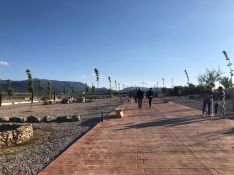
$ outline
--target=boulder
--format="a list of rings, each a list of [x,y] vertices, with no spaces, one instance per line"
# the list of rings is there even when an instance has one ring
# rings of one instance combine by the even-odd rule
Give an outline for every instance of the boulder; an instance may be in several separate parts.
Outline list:
[[[52,116],[45,116],[42,121],[47,123],[52,122],[55,120]]]
[[[59,116],[61,117],[57,117],[56,121],[60,123],[65,122],[72,122],[72,121],[71,117],[67,116]]]
[[[0,122],[5,123],[5,122],[9,122],[9,117],[5,116],[0,116]]]
[[[39,123],[41,121],[39,117],[37,116],[28,116],[27,118],[27,122],[32,123]]]
[[[20,117],[12,117],[8,120],[11,122],[18,123],[25,123],[27,121],[26,118]]]

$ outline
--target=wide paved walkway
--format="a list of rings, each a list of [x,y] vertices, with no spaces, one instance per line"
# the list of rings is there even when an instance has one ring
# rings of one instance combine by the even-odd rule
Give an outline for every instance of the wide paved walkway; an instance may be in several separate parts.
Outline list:
[[[145,103],[143,109],[137,109],[135,103],[126,103],[125,118],[119,119],[109,119],[99,124],[78,141],[40,173],[40,175],[136,175],[216,175],[220,174],[225,175],[234,175],[234,121],[226,119],[219,120],[214,118],[202,118],[199,111],[183,106],[171,103],[164,104],[157,100],[151,109],[148,108],[147,103]]]

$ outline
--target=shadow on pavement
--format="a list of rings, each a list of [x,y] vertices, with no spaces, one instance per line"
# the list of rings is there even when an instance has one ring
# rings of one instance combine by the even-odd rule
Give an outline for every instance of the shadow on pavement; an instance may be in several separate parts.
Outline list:
[[[182,125],[189,124],[193,123],[198,122],[209,120],[209,118],[205,118],[198,116],[194,116],[190,117],[176,118],[165,119],[157,121],[152,122],[142,123],[139,124],[126,126],[127,127],[124,129],[137,128],[141,129],[139,128],[156,127],[160,127],[162,126],[169,127]]]

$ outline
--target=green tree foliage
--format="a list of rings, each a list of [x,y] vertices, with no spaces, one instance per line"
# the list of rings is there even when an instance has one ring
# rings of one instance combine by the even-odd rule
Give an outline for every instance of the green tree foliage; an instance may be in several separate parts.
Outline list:
[[[226,88],[231,88],[232,86],[232,80],[228,77],[223,77],[220,79],[220,83]]]
[[[96,78],[97,85],[97,89],[96,89],[98,92],[99,84],[99,72],[97,68],[94,69],[94,70]]]
[[[198,81],[200,85],[204,85],[206,86],[211,84],[215,85],[215,83],[220,81],[222,77],[223,71],[219,68],[218,70],[214,69],[212,70],[206,69],[206,72],[202,74],[199,75],[198,80]]]

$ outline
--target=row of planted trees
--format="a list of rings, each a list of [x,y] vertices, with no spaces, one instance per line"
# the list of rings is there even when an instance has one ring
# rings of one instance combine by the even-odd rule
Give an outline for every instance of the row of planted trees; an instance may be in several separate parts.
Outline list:
[[[54,94],[55,96],[55,91],[52,87],[52,85],[51,81],[47,81],[45,82],[38,80],[33,79],[33,77],[31,72],[28,68],[26,71],[27,77],[27,83],[28,93],[30,94],[30,98],[32,105],[33,103],[34,97],[35,95],[39,96],[43,99],[51,99]],[[96,67],[94,70],[96,78],[96,84],[97,82],[96,88],[93,83],[90,89],[86,83],[85,85],[85,92],[88,93],[94,94],[95,93],[99,93],[99,82],[100,78],[99,71]],[[73,86],[71,88],[67,87],[66,83],[64,83],[63,91],[59,93],[61,94],[69,96],[72,95],[73,97],[76,93],[77,95],[78,90]],[[14,94],[14,91],[12,87],[11,82],[12,81],[8,80],[8,88],[7,93],[9,97],[9,98],[13,98]],[[110,76],[109,75],[108,79],[110,87],[109,86],[109,91],[110,93],[113,89],[112,88],[112,81]],[[116,92],[119,86],[119,91],[120,89],[120,83],[117,83],[117,81],[114,82]],[[0,89],[0,107],[2,103],[3,96]],[[35,85],[38,84],[38,92],[35,93]]]
[[[96,68],[95,67],[94,71],[96,79],[97,85],[97,93],[99,88],[99,83],[100,77],[99,70]],[[120,91],[121,87],[120,82],[119,84],[116,80],[114,81],[115,91]],[[110,76],[108,76],[109,88],[109,92],[113,91],[112,80]],[[93,92],[94,92],[96,88],[93,84],[91,90]],[[123,84],[123,89],[125,88],[125,84]]]

